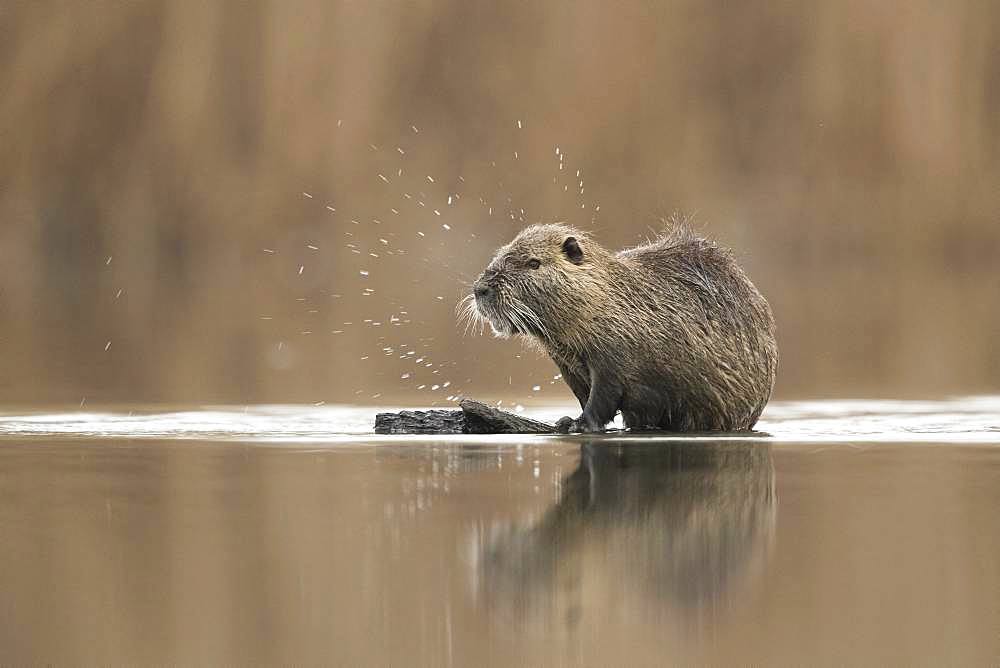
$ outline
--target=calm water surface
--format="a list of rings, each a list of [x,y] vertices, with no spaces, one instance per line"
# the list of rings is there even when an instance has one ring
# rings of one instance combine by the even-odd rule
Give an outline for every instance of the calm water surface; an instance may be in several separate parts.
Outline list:
[[[774,404],[759,427],[770,437],[738,438],[591,437],[376,437],[369,432],[374,408],[320,407],[228,407],[170,411],[131,409],[0,415],[0,664],[123,664],[526,665],[803,664],[990,665],[1000,659],[1000,397],[979,397],[940,402],[839,402]],[[564,412],[555,408],[537,413],[552,418]]]

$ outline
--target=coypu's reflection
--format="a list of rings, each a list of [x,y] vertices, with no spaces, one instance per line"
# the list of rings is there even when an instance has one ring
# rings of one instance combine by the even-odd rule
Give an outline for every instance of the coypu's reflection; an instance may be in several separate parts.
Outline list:
[[[643,606],[673,607],[691,611],[712,605],[735,592],[735,585],[764,562],[774,530],[775,514],[774,478],[770,447],[767,443],[700,440],[691,442],[611,443],[595,440],[582,444],[580,466],[564,480],[560,499],[537,522],[497,532],[486,541],[477,564],[477,590],[489,604],[515,614],[554,606],[564,609],[570,623],[582,613],[583,602],[619,605],[643,601]]]

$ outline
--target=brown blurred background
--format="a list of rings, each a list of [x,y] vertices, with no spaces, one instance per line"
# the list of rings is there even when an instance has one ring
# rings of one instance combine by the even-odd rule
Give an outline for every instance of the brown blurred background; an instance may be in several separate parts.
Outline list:
[[[733,247],[777,313],[782,356],[777,396],[923,396],[996,391],[1000,385],[1000,22],[1000,2],[827,2],[496,3],[458,0],[430,2],[7,2],[0,4],[0,397],[5,404],[103,402],[441,402],[457,392],[521,403],[570,399],[552,364],[514,342],[461,335],[453,306],[494,248],[527,223],[560,219],[589,228],[608,246],[634,245],[672,213],[693,214],[703,232]]]

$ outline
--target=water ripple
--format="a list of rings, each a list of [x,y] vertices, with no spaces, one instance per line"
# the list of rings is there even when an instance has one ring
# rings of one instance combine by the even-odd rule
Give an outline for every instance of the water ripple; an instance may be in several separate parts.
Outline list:
[[[491,436],[408,437],[375,435],[371,432],[375,413],[396,407],[263,405],[242,407],[216,406],[171,409],[114,407],[99,411],[33,412],[0,414],[0,438],[44,437],[232,441],[275,443],[357,443],[425,441],[429,438],[501,442],[558,437]],[[765,434],[728,436],[733,439],[768,438],[773,442],[919,442],[1000,444],[1000,396],[974,396],[935,401],[852,400],[772,402],[756,428]],[[526,411],[528,416],[550,420],[575,411],[566,405],[537,408]],[[659,434],[642,436],[646,439],[684,439],[692,436]],[[612,433],[608,438],[621,437],[622,433]]]

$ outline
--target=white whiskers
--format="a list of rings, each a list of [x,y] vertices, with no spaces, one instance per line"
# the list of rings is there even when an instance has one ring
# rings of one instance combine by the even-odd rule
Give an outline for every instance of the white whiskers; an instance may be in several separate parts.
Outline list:
[[[471,330],[474,334],[478,324],[478,334],[482,335],[488,323],[495,335],[504,338],[513,333],[538,336],[549,339],[549,332],[535,311],[521,300],[507,294],[500,293],[496,305],[486,307],[485,313],[478,303],[473,294],[466,295],[455,305],[459,324],[463,331],[463,336],[468,336]]]
[[[470,328],[475,332],[475,328],[478,324],[479,330],[479,336],[483,333],[487,319],[479,310],[474,294],[468,294],[460,300],[456,306],[456,310],[460,326],[464,324],[463,336],[468,336]]]

